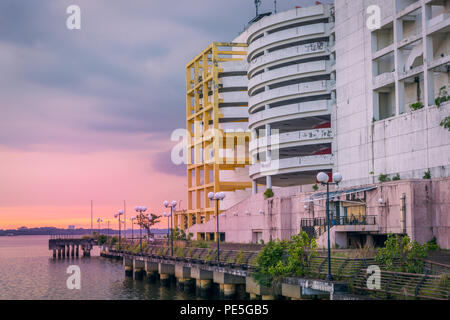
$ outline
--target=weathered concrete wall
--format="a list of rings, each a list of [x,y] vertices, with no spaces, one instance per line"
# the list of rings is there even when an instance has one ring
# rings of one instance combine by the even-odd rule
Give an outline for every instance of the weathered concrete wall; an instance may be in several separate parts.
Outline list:
[[[418,179],[394,181],[376,184],[376,188],[366,192],[365,199],[363,192],[358,194],[367,205],[366,215],[375,216],[377,224],[373,226],[349,225],[333,227],[331,231],[331,244],[337,243],[341,248],[346,248],[347,234],[359,232],[365,234],[407,234],[414,240],[423,243],[435,237],[442,248],[449,248],[450,182],[450,178],[428,180]],[[254,242],[253,231],[262,232],[262,239],[266,242],[272,239],[286,239],[300,232],[300,223],[302,218],[325,217],[325,200],[315,201],[314,205],[305,201],[316,191],[305,191],[309,188],[304,186],[276,189],[274,198],[266,200],[262,194],[254,195],[225,211],[225,217],[220,217],[220,231],[226,232],[226,242]],[[405,221],[403,225],[401,210],[403,194],[404,195]],[[216,224],[206,224],[207,232],[215,232]],[[318,243],[321,247],[326,245],[326,237],[320,237]],[[321,187],[317,192],[323,192],[325,188]],[[205,225],[201,225],[201,230],[204,231]]]
[[[333,170],[341,172],[345,178],[343,185],[355,185],[375,183],[379,174],[383,173],[392,176],[399,173],[402,179],[421,179],[425,171],[430,170],[432,177],[450,177],[450,132],[439,126],[442,119],[450,114],[450,104],[446,103],[437,108],[434,104],[434,98],[438,93],[441,86],[449,85],[449,73],[441,71],[438,75],[434,71],[427,72],[427,65],[448,59],[449,52],[445,49],[448,44],[449,38],[433,36],[431,50],[439,53],[430,52],[430,57],[423,56],[424,72],[413,74],[421,76],[420,95],[425,108],[411,112],[408,103],[417,101],[415,84],[408,85],[403,78],[404,64],[408,57],[402,57],[397,43],[402,43],[408,36],[408,26],[404,26],[402,36],[394,17],[403,9],[396,10],[395,0],[363,0],[357,1],[335,0],[336,70],[336,84],[337,98],[332,113],[333,117],[332,122],[334,135],[333,150],[335,162]],[[371,5],[378,5],[381,9],[381,26],[393,22],[393,45],[382,54],[391,53],[400,57],[395,58],[391,80],[387,85],[394,91],[394,116],[386,119],[373,122],[373,118],[378,119],[376,111],[378,103],[374,97],[374,89],[376,82],[372,73],[372,58],[377,49],[372,48],[372,34],[365,24],[369,16],[365,10]],[[421,54],[426,51],[426,29],[422,27],[419,34]],[[426,8],[426,1],[418,0],[418,9]],[[437,25],[426,18],[429,28],[433,28]],[[447,15],[442,19],[449,19]],[[439,12],[433,13],[436,17]],[[419,19],[418,24],[423,24]]]

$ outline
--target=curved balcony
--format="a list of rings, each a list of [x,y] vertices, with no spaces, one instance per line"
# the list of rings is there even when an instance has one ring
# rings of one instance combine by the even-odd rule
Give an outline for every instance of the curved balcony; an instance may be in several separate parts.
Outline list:
[[[331,169],[333,165],[333,154],[327,154],[325,155],[317,155],[297,157],[288,158],[277,160],[273,160],[266,164],[264,163],[257,163],[250,166],[249,171],[249,175],[253,180],[263,176],[281,174],[293,172],[298,172],[316,170],[320,170]]]
[[[329,49],[326,42],[321,41],[319,42],[311,43],[293,47],[275,51],[261,56],[256,58],[252,60],[248,68],[248,75],[251,80],[253,74],[263,68],[274,65],[291,60],[322,54],[329,53]]]
[[[330,62],[324,60],[320,61],[313,61],[280,68],[265,72],[257,75],[250,79],[248,83],[248,90],[250,97],[254,91],[266,85],[269,85],[275,82],[288,80],[293,79],[298,79],[324,73],[329,72],[330,66]]]
[[[241,119],[242,118],[248,118],[248,109],[245,107],[223,107],[219,109],[221,110],[219,111],[223,114],[223,118],[237,119],[237,118]]]
[[[247,35],[247,43],[251,43],[253,39],[259,36],[263,33],[270,30],[308,19],[321,17],[319,16],[329,15],[329,6],[323,5],[318,5],[301,8],[298,8],[291,10],[278,13],[267,17],[254,23],[245,31]]]
[[[240,104],[248,101],[248,95],[247,91],[232,91],[230,92],[223,92],[219,93],[219,99],[224,99],[222,100],[226,103],[238,103]]]
[[[248,50],[247,61],[252,61],[252,57],[256,54],[262,51],[281,45],[296,41],[311,39],[318,37],[323,36],[328,33],[329,29],[329,25],[325,23],[318,23],[316,24],[308,25],[294,28],[274,33],[263,37],[258,39],[249,45]]]
[[[331,84],[329,80],[319,80],[321,81],[316,81],[291,85],[286,86],[265,91],[258,94],[249,98],[248,104],[249,106],[249,113],[252,114],[254,110],[267,104],[284,101],[284,100],[303,97],[315,94],[321,94],[329,93],[331,89]]]
[[[250,141],[249,150],[251,154],[266,148],[271,145],[271,150],[284,148],[288,148],[306,145],[322,143],[332,143],[333,133],[331,128],[325,128],[321,129],[304,130],[292,132],[283,133],[278,135],[272,135],[269,139],[269,144],[267,137],[263,137]]]
[[[244,87],[247,88],[248,82],[248,80],[246,76],[229,76],[225,77],[219,78],[219,83],[222,84],[222,88]]]
[[[323,115],[330,113],[330,100],[319,100],[313,101],[305,102],[278,107],[260,111],[249,115],[249,128],[251,129],[256,128],[269,123],[282,121],[299,118]]]

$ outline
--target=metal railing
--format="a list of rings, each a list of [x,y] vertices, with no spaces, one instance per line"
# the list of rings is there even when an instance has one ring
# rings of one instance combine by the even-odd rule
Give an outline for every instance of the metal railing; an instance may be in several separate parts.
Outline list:
[[[377,216],[373,215],[363,215],[361,216],[353,216],[347,217],[349,216],[331,217],[330,220],[330,226],[339,225],[377,225]],[[301,227],[311,227],[322,226],[326,227],[327,225],[325,217],[319,217],[315,218],[301,218]]]

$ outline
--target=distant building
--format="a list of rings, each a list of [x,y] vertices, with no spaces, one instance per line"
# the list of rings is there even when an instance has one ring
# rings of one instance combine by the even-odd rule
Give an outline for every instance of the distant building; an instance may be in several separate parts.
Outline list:
[[[74,230],[75,228],[75,226],[73,225],[69,225],[68,228],[70,230]]]

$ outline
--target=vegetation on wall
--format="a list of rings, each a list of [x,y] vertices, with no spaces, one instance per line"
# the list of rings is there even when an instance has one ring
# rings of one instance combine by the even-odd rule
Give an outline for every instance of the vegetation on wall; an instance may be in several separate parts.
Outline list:
[[[431,173],[429,169],[428,171],[424,172],[423,180],[424,179],[431,179]]]
[[[378,177],[378,181],[381,182],[387,182],[392,180],[387,176],[389,175],[381,173]]]
[[[440,126],[442,126],[444,128],[449,130],[450,132],[450,116],[448,116],[442,120],[440,124]]]
[[[268,188],[264,193],[265,198],[272,198],[274,195],[273,190],[270,188]]]
[[[316,191],[317,191],[319,187],[318,186],[317,184],[314,184],[312,187],[313,190]]]
[[[419,101],[419,102],[414,103],[410,105],[410,109],[413,111],[415,111],[423,108],[424,107],[423,103]]]
[[[393,181],[397,181],[400,180],[400,176],[398,172],[392,179]]]
[[[438,107],[440,107],[442,103],[447,102],[445,101],[450,101],[450,95],[448,95],[448,93],[446,89],[446,86],[444,86],[440,88],[438,97],[435,98],[435,105]]]

